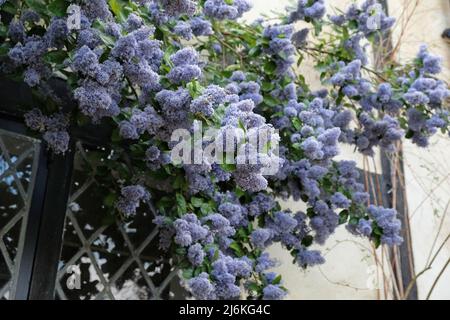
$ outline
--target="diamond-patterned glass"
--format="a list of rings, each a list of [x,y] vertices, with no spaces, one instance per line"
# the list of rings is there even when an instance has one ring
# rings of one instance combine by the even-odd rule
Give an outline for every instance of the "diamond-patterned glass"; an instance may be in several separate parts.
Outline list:
[[[102,203],[106,195],[86,168],[90,167],[91,151],[78,143],[75,158],[75,164],[65,226],[62,252],[56,285],[56,299],[127,300],[168,299],[179,299],[184,297],[184,291],[179,285],[177,268],[172,263],[170,258],[158,250],[158,242],[157,231],[152,221],[156,213],[150,208],[146,208],[138,213],[131,223],[124,222],[114,217]]]
[[[25,231],[27,222],[27,217],[31,202],[39,158],[40,145],[40,141],[31,138],[11,133],[0,129],[0,299],[13,299],[15,295],[16,280],[18,276],[17,272],[20,262],[24,244]]]

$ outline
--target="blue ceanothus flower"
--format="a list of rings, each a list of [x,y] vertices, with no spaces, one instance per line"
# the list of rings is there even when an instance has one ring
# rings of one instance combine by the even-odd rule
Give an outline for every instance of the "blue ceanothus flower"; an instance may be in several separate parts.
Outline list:
[[[269,48],[267,49],[267,53],[273,56],[276,64],[276,75],[291,75],[291,67],[295,61],[294,54],[295,56],[295,47],[292,41],[292,37],[294,33],[294,28],[291,24],[289,25],[280,25],[268,26],[264,31],[263,36],[271,41],[269,43]]]
[[[299,20],[320,19],[326,14],[325,0],[315,0],[311,1],[307,0],[299,0],[295,9],[295,10],[290,13],[289,20],[290,22],[294,22]]]
[[[284,290],[279,287],[281,286],[270,284],[263,289],[263,299],[266,300],[280,300],[284,298],[286,296],[287,292]]]
[[[188,252],[188,258],[190,262],[191,262],[193,266],[198,266],[202,264],[204,260],[206,254],[201,244],[197,243],[189,247]]]
[[[359,6],[355,3],[351,4],[345,13],[341,15],[331,16],[330,19],[335,25],[341,26],[351,21],[356,23],[358,27],[358,31],[367,36],[380,31],[385,31],[391,28],[395,22],[395,18],[386,16],[381,4],[375,0],[366,0]]]
[[[225,89],[231,94],[238,95],[240,101],[247,100],[252,100],[255,105],[261,104],[263,100],[263,96],[261,94],[260,90],[260,86],[257,82],[253,81],[246,81],[246,75],[241,71],[237,71],[232,74],[233,75],[229,78],[230,82]]]
[[[213,300],[217,299],[217,295],[215,293],[215,288],[210,279],[208,274],[204,272],[198,276],[193,278],[188,281],[188,285],[192,293],[197,299],[202,300]]]
[[[189,23],[183,21],[179,21],[175,26],[173,30],[175,34],[187,40],[191,40],[193,37],[193,33],[191,27]]]
[[[175,1],[171,0],[156,0],[156,1],[164,10],[169,16],[175,17],[184,14],[188,15],[192,15],[195,13],[197,6],[197,0],[179,0]]]
[[[201,95],[197,98],[193,100],[190,106],[191,113],[199,113],[207,117],[209,117],[213,115],[215,109],[224,103],[229,102],[232,98],[222,87],[215,85],[211,85],[204,89]]]
[[[174,66],[170,71],[167,76],[170,81],[175,84],[185,83],[195,79],[197,79],[201,76],[202,72],[199,66],[199,57],[197,52],[194,48],[188,47],[180,50],[176,53],[171,56],[170,59]]]
[[[55,49],[60,49],[64,41],[66,41],[68,34],[68,30],[64,20],[54,18],[49,24],[46,32],[42,35],[26,35],[22,20],[13,20],[9,27],[8,35],[13,43],[12,48],[8,51],[8,56],[13,67],[25,67],[24,80],[30,87],[35,87],[41,84],[42,80],[49,78],[52,74],[49,67],[43,58],[45,53],[49,50]]]
[[[132,185],[128,186],[122,187],[121,192],[121,196],[118,201],[116,205],[118,211],[126,217],[134,216],[137,210],[142,203],[149,201],[150,197],[150,193],[141,185]]]
[[[96,19],[100,19],[105,21],[113,19],[112,18],[112,14],[109,8],[108,4],[106,0],[90,0],[88,1],[83,1],[82,7],[83,13],[89,20],[93,21]]]
[[[441,61],[423,46],[412,66],[397,78],[390,77],[375,85],[365,77],[369,61],[365,48],[374,35],[388,30],[394,23],[374,0],[351,6],[343,15],[332,17],[332,32],[346,28],[350,33],[339,45],[340,56],[326,71],[330,87],[312,92],[296,73],[296,50],[308,50],[315,42],[308,43],[309,28],[296,31],[292,23],[300,19],[313,23],[317,33],[325,13],[325,2],[321,0],[300,0],[293,13],[279,24],[268,21],[243,26],[235,21],[251,8],[248,0],[215,0],[197,1],[135,0],[118,19],[107,0],[81,1],[81,29],[68,31],[64,18],[53,18],[30,11],[25,3],[6,29],[5,42],[9,51],[5,62],[1,61],[1,70],[20,71],[25,82],[46,99],[54,100],[49,109],[60,105],[48,89],[47,80],[55,76],[68,79],[78,108],[71,113],[71,123],[84,122],[86,116],[95,123],[102,121],[114,127],[113,141],[104,162],[113,167],[125,165],[111,176],[118,186],[116,208],[121,217],[131,220],[139,210],[145,211],[152,191],[164,195],[156,200],[160,215],[153,220],[160,232],[160,249],[176,252],[175,260],[184,271],[186,287],[196,299],[237,299],[249,294],[249,298],[280,299],[287,295],[278,276],[270,271],[278,264],[265,250],[275,242],[287,249],[301,268],[322,264],[325,260],[319,251],[310,249],[312,244],[323,244],[344,221],[349,232],[389,245],[401,244],[400,225],[395,210],[371,206],[354,161],[336,161],[340,142],[352,143],[364,154],[372,155],[375,147],[381,146],[390,152],[404,134],[420,146],[425,146],[436,131],[445,130],[450,122],[449,113],[444,108],[449,92],[446,84],[435,77],[441,70]],[[205,127],[218,129],[220,141],[224,141],[229,131],[243,131],[252,138],[267,129],[280,146],[278,151],[269,143],[261,150],[246,141],[234,137],[229,150],[236,153],[236,165],[224,165],[211,160],[197,165],[172,165],[170,157],[172,147],[171,134],[176,128],[194,132],[199,122]],[[57,153],[65,153],[69,144],[69,116],[55,109],[54,115],[35,108],[24,117],[28,127],[41,133],[49,146]],[[282,209],[275,197],[305,202],[306,210],[297,212]],[[237,41],[245,41],[236,50],[237,57],[225,48]],[[279,170],[272,175],[265,175],[266,166],[279,163]],[[249,58],[248,50],[256,45],[261,59]],[[53,62],[53,52],[62,53],[66,61]],[[124,151],[130,156],[126,166],[120,156]],[[29,32],[37,26],[46,28],[45,32]],[[247,155],[256,162],[248,163]],[[174,200],[168,207],[164,202]]]
[[[64,114],[60,113],[53,114],[52,116],[46,116],[38,109],[32,109],[31,111],[25,114],[25,123],[30,129],[44,133],[43,138],[53,152],[57,154],[64,154],[68,150],[70,139],[68,128],[69,124],[68,119]]]
[[[242,16],[245,12],[249,11],[252,7],[250,1],[246,0],[235,0],[231,2],[223,0],[206,0],[203,11],[206,16],[214,19],[223,20],[227,19],[234,20]]]

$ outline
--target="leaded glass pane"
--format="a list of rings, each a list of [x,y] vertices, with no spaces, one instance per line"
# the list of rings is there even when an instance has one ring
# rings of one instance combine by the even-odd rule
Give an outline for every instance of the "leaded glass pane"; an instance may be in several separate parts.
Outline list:
[[[93,176],[91,162],[94,157],[96,161],[103,161],[92,155],[92,149],[88,149],[78,143],[72,180],[71,193],[69,200],[63,240],[63,245],[56,285],[56,299],[67,299],[136,300],[182,298],[184,294],[178,283],[178,270],[172,263],[171,259],[158,250],[158,242],[157,231],[152,221],[155,214],[150,208],[143,208],[131,222],[126,222],[117,218],[102,204],[106,195]]]
[[[12,299],[15,295],[15,288],[18,275],[17,271],[19,266],[23,249],[28,214],[31,202],[39,158],[40,141],[5,131],[0,129],[0,299]]]

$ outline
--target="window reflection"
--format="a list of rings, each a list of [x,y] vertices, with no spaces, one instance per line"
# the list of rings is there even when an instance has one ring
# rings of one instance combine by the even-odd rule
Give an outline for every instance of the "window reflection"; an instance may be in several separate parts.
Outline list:
[[[13,299],[15,292],[15,286],[18,276],[17,272],[23,250],[26,224],[31,201],[39,157],[39,152],[40,144],[38,140],[11,133],[0,129],[0,299]]]
[[[87,300],[91,299],[122,300],[171,299],[179,299],[184,297],[184,290],[179,286],[178,271],[168,256],[158,250],[159,239],[156,228],[152,222],[155,214],[148,208],[143,208],[131,222],[119,221],[103,204],[106,193],[92,175],[92,158],[96,161],[102,161],[107,152],[99,148],[89,149],[78,143],[72,180],[72,187],[66,219],[62,253],[56,285],[56,298],[65,299]]]

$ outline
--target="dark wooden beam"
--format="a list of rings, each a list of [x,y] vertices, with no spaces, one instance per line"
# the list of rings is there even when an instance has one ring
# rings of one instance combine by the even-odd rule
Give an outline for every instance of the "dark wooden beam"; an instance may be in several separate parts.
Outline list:
[[[412,286],[408,296],[402,298],[410,300],[418,300],[418,292],[417,285],[415,281],[415,269],[413,255],[411,234],[407,199],[406,196],[406,183],[404,173],[403,148],[400,143],[396,156],[396,161],[393,161],[391,156],[383,149],[381,151],[381,159],[383,181],[383,185],[386,195],[384,202],[385,206],[396,209],[398,213],[398,217],[402,223],[402,234],[404,241],[399,247],[399,254],[397,263],[393,263],[394,273],[397,283],[404,292],[411,283]],[[381,55],[375,55],[375,64],[376,68],[383,68],[384,64],[391,59],[393,45],[392,42],[392,36],[390,32],[382,34],[378,41],[380,47],[385,48]],[[379,0],[386,13],[390,13],[387,0]],[[396,254],[391,250],[393,256]],[[376,49],[375,52],[380,53]]]
[[[63,156],[58,156],[52,155],[48,162],[48,174],[42,211],[42,217],[39,225],[33,226],[38,229],[37,246],[31,278],[31,283],[29,295],[29,300],[54,300],[55,284],[61,252],[64,227],[72,176],[75,148],[73,142],[68,152]]]

